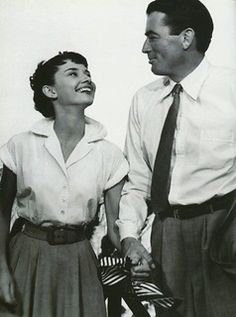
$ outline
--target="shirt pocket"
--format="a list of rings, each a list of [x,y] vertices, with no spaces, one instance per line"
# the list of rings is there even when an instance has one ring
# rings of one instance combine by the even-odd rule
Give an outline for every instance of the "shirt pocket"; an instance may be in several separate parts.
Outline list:
[[[227,169],[227,170],[231,168],[235,159],[236,153],[235,137],[235,133],[231,131],[224,131],[213,129],[209,130],[202,130],[200,136],[200,167],[206,169],[214,169],[218,170],[222,169],[223,170]]]

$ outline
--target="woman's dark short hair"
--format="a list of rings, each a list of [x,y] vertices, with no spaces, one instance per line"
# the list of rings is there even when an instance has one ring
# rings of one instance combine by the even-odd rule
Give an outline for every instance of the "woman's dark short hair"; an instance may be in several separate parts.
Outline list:
[[[41,113],[45,117],[50,118],[54,118],[55,114],[52,102],[43,92],[41,88],[45,85],[54,85],[54,76],[57,71],[59,66],[65,64],[67,60],[69,60],[75,63],[85,65],[83,66],[88,67],[87,59],[79,53],[63,51],[65,52],[59,52],[59,54],[46,61],[43,61],[38,64],[37,68],[34,73],[30,78],[30,85],[34,93],[33,97],[35,109]]]
[[[161,12],[166,14],[165,24],[171,28],[171,34],[176,35],[180,33],[185,29],[189,27],[195,31],[196,43],[196,47],[199,52],[204,53],[208,48],[211,41],[213,29],[213,22],[210,14],[206,7],[198,0],[155,0],[148,5],[146,13],[148,15],[156,11]]]

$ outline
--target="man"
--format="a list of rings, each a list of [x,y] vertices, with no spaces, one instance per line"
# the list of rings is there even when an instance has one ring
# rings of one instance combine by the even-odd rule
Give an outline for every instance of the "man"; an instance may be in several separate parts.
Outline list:
[[[165,316],[209,317],[236,316],[235,252],[230,259],[235,241],[231,240],[235,230],[227,230],[220,251],[225,253],[219,258],[213,257],[213,247],[223,224],[235,219],[235,208],[230,208],[235,197],[236,179],[236,90],[234,86],[236,81],[235,73],[230,70],[213,66],[205,59],[205,53],[211,41],[213,24],[210,14],[203,4],[197,0],[158,0],[150,3],[147,9],[146,38],[143,48],[143,53],[147,54],[152,72],[162,76],[136,93],[130,111],[125,150],[130,166],[129,179],[124,188],[120,206],[120,216],[118,222],[124,255],[131,257],[134,267],[134,276],[146,276],[151,269],[156,272],[161,287],[171,295],[181,298],[182,302],[176,311],[166,311]],[[151,257],[138,240],[139,235],[149,211],[156,214],[152,229],[151,245],[155,269]],[[220,264],[228,262],[229,267]]]

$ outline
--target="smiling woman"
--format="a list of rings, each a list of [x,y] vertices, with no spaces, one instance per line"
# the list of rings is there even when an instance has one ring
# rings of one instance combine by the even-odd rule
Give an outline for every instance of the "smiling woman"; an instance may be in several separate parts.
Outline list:
[[[84,110],[94,102],[95,86],[91,80],[86,59],[80,54],[72,52],[62,52],[46,62],[41,62],[30,80],[34,95],[35,108],[43,114],[45,118],[36,123],[29,131],[16,135],[4,146],[0,149],[0,158],[4,165],[1,183],[0,212],[0,316],[52,317],[56,316],[73,317],[86,317],[105,316],[105,308],[102,288],[97,268],[97,260],[91,246],[89,239],[96,223],[99,202],[104,197],[109,236],[116,247],[121,247],[115,225],[123,180],[128,170],[128,165],[121,151],[113,144],[105,140],[106,132],[104,127],[98,122],[86,116]],[[8,244],[8,235],[12,206],[15,196],[17,204],[17,209],[23,228],[12,237]],[[10,258],[8,262],[7,256],[9,252]]]
[[[43,93],[49,98],[56,99],[55,106],[69,106],[78,105],[84,109],[93,103],[93,101],[95,90],[95,85],[92,83],[90,74],[86,66],[82,64],[78,64],[69,60],[65,62],[65,64],[60,67],[54,77],[54,85],[43,85]]]
[[[55,115],[54,107],[52,101],[58,105],[60,102],[60,98],[58,98],[58,93],[60,96],[60,91],[61,89],[63,98],[70,98],[70,94],[78,96],[77,92],[79,88],[77,86],[84,81],[91,88],[95,88],[90,90],[94,93],[91,96],[89,105],[92,104],[96,86],[92,83],[90,74],[87,68],[88,66],[87,60],[81,54],[70,52],[60,53],[47,61],[39,63],[35,73],[30,78],[31,87],[34,92],[35,109],[39,111],[44,117],[54,117]],[[62,103],[68,103],[68,101],[63,101],[62,99]],[[84,100],[79,100],[80,105]],[[78,102],[78,98],[75,103],[76,105]]]

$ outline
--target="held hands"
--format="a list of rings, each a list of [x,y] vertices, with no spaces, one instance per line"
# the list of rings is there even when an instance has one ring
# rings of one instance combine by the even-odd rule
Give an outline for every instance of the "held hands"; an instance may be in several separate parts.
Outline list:
[[[3,302],[4,304],[13,305],[16,303],[15,294],[15,288],[13,279],[11,274],[8,268],[0,268],[0,303]]]
[[[132,265],[131,273],[133,278],[147,278],[151,275],[151,270],[155,269],[155,266],[153,261],[150,255],[141,243],[137,239],[130,237],[129,237],[122,240],[121,245],[122,249],[122,253],[124,257],[129,257],[131,261]]]

